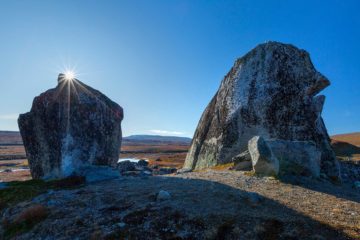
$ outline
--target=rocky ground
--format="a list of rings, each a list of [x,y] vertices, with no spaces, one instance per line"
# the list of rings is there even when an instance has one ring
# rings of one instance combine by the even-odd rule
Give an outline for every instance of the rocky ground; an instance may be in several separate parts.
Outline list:
[[[1,218],[1,230],[4,237],[18,239],[360,239],[360,191],[349,184],[337,185],[326,182],[307,178],[285,179],[281,181],[273,178],[264,178],[252,176],[251,172],[208,170],[204,171],[160,176],[124,177],[92,183],[76,185],[70,188],[52,188],[31,199],[3,208]]]

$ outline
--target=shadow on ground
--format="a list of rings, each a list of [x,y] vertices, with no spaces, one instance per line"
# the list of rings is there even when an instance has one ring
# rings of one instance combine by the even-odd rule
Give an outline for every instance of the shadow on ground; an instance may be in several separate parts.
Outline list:
[[[360,190],[354,186],[355,181],[360,181],[360,165],[350,162],[341,163],[341,170],[347,173],[345,178],[344,175],[341,183],[331,183],[330,181],[314,179],[311,178],[301,177],[285,176],[280,179],[282,182],[300,186],[311,190],[324,193],[335,196],[335,197],[348,200],[353,201],[360,204]]]
[[[345,233],[343,229],[336,229],[322,222],[318,222],[275,201],[255,193],[251,193],[216,182],[203,180],[178,177],[158,177],[131,177],[95,183],[77,189],[52,191],[38,197],[31,203],[14,207],[7,211],[8,217],[3,217],[2,221],[11,222],[23,209],[34,203],[45,206],[49,211],[47,218],[33,227],[29,232],[20,235],[15,239],[44,239],[48,237],[56,239],[72,239],[76,237],[80,239],[222,239],[317,239],[354,239]],[[166,200],[157,200],[157,195],[160,190],[164,190],[170,193],[171,198]],[[353,227],[349,226],[344,230],[355,231]]]

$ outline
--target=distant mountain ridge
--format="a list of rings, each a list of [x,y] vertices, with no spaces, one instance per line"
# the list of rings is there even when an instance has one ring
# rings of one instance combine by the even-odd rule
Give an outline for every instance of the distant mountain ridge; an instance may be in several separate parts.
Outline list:
[[[145,142],[155,141],[156,142],[180,142],[190,144],[192,139],[187,137],[170,136],[152,135],[132,135],[125,137],[123,137],[123,141],[128,142],[140,141]],[[22,144],[21,134],[17,131],[0,131],[0,144]],[[360,132],[355,132],[353,133],[339,134],[331,136],[331,139],[342,142],[346,142],[356,146],[360,148]]]
[[[190,144],[192,138],[173,136],[149,135],[129,135],[131,136],[123,137],[124,144],[126,144],[126,142],[162,142],[181,143]],[[16,144],[14,145],[22,144],[21,134],[17,131],[0,131],[0,144]]]
[[[152,135],[129,135],[131,136],[124,137],[123,140],[126,141],[126,140],[131,141],[151,141],[168,142],[179,142],[190,143],[192,139],[187,137],[170,136]]]

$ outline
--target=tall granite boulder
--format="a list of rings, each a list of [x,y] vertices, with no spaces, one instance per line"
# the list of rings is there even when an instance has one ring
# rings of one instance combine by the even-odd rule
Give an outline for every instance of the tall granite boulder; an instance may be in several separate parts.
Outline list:
[[[191,146],[184,165],[184,169],[200,169],[212,166],[231,162],[233,157],[247,150],[248,142],[253,136],[261,136],[265,139],[277,139],[293,141],[312,141],[321,153],[321,171],[329,177],[335,179],[339,178],[339,166],[330,145],[330,140],[321,115],[325,97],[317,94],[330,84],[329,80],[317,71],[314,67],[307,52],[291,45],[274,42],[268,42],[259,45],[244,56],[235,61],[234,65],[221,83],[220,87],[203,113],[193,138]]]
[[[57,87],[48,90],[35,98],[30,112],[19,115],[18,123],[23,140],[31,172],[33,178],[53,178],[62,177],[70,175],[80,168],[89,165],[107,165],[115,167],[118,159],[122,139],[121,122],[123,118],[123,109],[100,92],[86,85],[75,78],[71,79],[66,78],[64,74],[59,74]]]

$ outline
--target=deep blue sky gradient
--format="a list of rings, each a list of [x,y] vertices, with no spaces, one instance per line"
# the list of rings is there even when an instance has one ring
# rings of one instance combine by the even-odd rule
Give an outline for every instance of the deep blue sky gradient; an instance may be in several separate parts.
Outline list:
[[[223,77],[231,67],[235,59],[240,57],[258,44],[270,40],[291,43],[308,51],[316,68],[331,80],[332,85],[322,92],[327,96],[323,116],[330,134],[360,131],[360,1],[292,1],[288,0],[266,1],[220,1],[200,0],[178,1],[174,0],[124,1],[30,1],[2,0],[0,7],[0,130],[17,130],[16,116],[20,113],[26,112],[31,108],[32,99],[47,89],[55,87],[58,73],[67,65],[76,67],[80,80],[104,93],[124,108],[125,116],[123,127],[124,135],[160,132],[188,136],[192,136],[202,112],[216,91]]]

